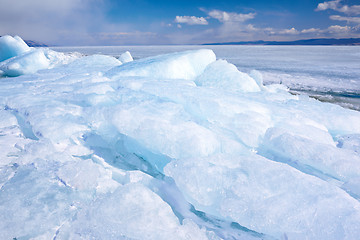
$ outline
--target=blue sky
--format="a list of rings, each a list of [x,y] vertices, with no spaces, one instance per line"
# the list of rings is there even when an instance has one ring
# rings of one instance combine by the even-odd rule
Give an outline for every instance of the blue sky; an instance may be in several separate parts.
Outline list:
[[[245,0],[231,1],[197,0],[169,1],[161,0],[155,1],[139,0],[7,0],[0,0],[0,35],[18,35],[25,39],[30,39],[53,45],[116,45],[161,44],[195,44],[204,43],[261,40],[291,40],[313,38],[337,38],[360,37],[360,0],[339,0],[327,1],[305,0]]]

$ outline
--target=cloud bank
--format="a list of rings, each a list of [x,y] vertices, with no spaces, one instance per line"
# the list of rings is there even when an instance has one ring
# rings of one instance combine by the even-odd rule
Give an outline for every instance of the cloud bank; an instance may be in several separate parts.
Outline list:
[[[203,17],[187,16],[176,16],[175,21],[177,23],[184,23],[190,25],[208,25],[208,21]]]
[[[244,22],[246,21],[254,18],[256,14],[254,13],[245,14],[239,13],[228,12],[217,10],[213,10],[209,12],[208,11],[208,15],[213,18],[218,20],[221,22]]]
[[[360,14],[360,5],[351,5],[353,6],[343,5],[341,4],[342,0],[336,0],[332,1],[329,1],[321,3],[319,3],[316,9],[316,11],[322,11],[330,9],[335,11],[347,14],[357,15]]]
[[[336,15],[331,15],[330,18],[331,20],[344,21],[345,21],[349,23],[355,23],[360,24],[360,17],[347,17]]]

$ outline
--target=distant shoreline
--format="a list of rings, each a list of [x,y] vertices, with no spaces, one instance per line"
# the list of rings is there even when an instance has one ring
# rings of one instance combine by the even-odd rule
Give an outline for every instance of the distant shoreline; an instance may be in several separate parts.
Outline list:
[[[286,45],[293,46],[293,45],[310,46],[314,45],[320,46],[318,45],[325,46],[360,46],[360,38],[352,38],[336,39],[332,38],[330,39],[326,38],[323,38],[319,39],[309,39],[290,41],[265,41],[261,40],[257,41],[246,41],[234,42],[212,43],[206,43],[201,45],[264,45],[277,46]]]

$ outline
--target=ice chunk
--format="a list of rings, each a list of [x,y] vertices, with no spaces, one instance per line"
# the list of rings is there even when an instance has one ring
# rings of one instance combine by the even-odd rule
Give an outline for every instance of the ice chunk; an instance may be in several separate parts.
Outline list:
[[[0,69],[4,72],[3,75],[11,77],[14,77],[25,74],[29,74],[37,72],[38,70],[47,68],[50,64],[49,60],[45,55],[43,51],[39,49],[29,51],[26,53],[7,60],[2,62],[0,62]]]
[[[340,135],[360,133],[359,115],[359,111],[350,111],[339,106],[334,104],[327,103],[323,103],[303,95],[299,95],[299,101],[295,101],[289,102],[289,104],[295,112],[293,110],[293,113],[302,115],[306,117],[322,124],[327,128],[329,133],[334,137]]]
[[[2,200],[0,207],[0,213],[2,217],[2,221],[0,221],[0,239],[27,238],[32,238],[37,237],[45,232],[53,230],[53,235],[56,230],[56,226],[60,226],[67,218],[72,216],[74,211],[70,208],[73,195],[61,184],[60,186],[57,181],[51,179],[51,174],[52,170],[48,168],[46,171],[35,170],[34,164],[22,166],[15,163],[12,168],[16,170],[14,176],[5,183],[0,192],[0,197]],[[37,160],[44,168],[44,162],[38,158]]]
[[[255,80],[245,73],[239,72],[235,65],[229,63],[225,60],[218,60],[210,64],[209,64],[201,75],[197,77],[195,81],[197,85],[201,86],[212,87],[222,89],[226,89],[231,91],[254,92],[261,91]]]
[[[260,88],[261,89],[263,90],[267,88],[264,87],[263,81],[263,77],[261,73],[260,72],[256,70],[252,70],[249,75],[250,77],[254,79]]]
[[[133,61],[133,57],[131,55],[129,51],[126,51],[126,52],[122,54],[119,56],[119,60],[123,63],[125,63]]]
[[[114,67],[121,65],[122,63],[114,57],[110,56],[100,55],[95,55],[87,56],[79,58],[72,62],[68,64],[63,66],[63,68],[67,68],[66,69],[71,71],[74,73],[99,71],[104,72]]]
[[[260,149],[263,155],[269,158],[279,161],[288,163],[292,165],[295,163],[303,170],[310,167],[308,172],[315,175],[320,175],[322,178],[330,176],[333,178],[346,182],[353,178],[360,178],[360,156],[353,152],[346,149],[337,148],[333,141],[329,141],[329,136],[324,132],[319,131],[319,129],[311,128],[305,125],[298,129],[293,125],[291,130],[282,128],[270,128],[265,135],[264,140],[264,144]],[[295,133],[301,129],[302,133]],[[318,151],[322,152],[320,155]],[[322,176],[324,173],[326,176]]]
[[[59,236],[66,236],[66,232],[70,232],[70,237],[75,238],[81,237],[88,239],[178,239],[207,239],[206,235],[206,231],[202,230],[190,220],[186,220],[181,224],[168,205],[157,195],[139,183],[131,183],[121,187],[111,195],[98,200],[92,204],[89,209],[78,214],[76,221],[69,226],[69,231],[65,228],[60,231]]]
[[[202,49],[198,50],[160,55],[155,57],[151,57],[134,61],[112,69],[107,74],[108,77],[118,79],[125,76],[130,76],[149,77],[161,79],[183,79],[192,80],[194,79],[203,72],[207,65],[215,61],[216,57],[212,50]]]
[[[358,153],[360,153],[360,134],[347,134],[349,135],[345,135],[337,136],[337,140],[338,142],[337,146],[340,148],[349,149],[354,151]]]
[[[276,126],[277,130],[273,131],[273,133],[271,137],[269,136],[270,140],[284,133],[286,133],[308,139],[314,142],[318,143],[325,144],[335,147],[335,143],[331,135],[328,130],[324,125],[307,118],[298,116],[295,118],[287,118],[285,122],[281,121],[277,122]],[[269,127],[268,132],[273,130]]]
[[[0,62],[13,57],[23,54],[28,51],[30,50],[30,48],[21,38],[17,36],[13,37],[12,37],[8,35],[0,37]]]
[[[52,68],[60,66],[66,64],[68,64],[81,57],[83,56],[79,53],[70,53],[64,54],[66,53],[57,52],[47,48],[41,48],[45,55],[49,60],[50,61],[50,65],[49,68]]]
[[[115,190],[118,185],[115,181],[111,179],[111,173],[107,172],[105,169],[94,163],[90,160],[83,160],[81,161],[74,161],[65,163],[63,167],[57,171],[57,175],[66,186],[71,187],[78,190],[92,191],[95,189],[101,192],[106,192],[111,190]]]
[[[188,116],[180,106],[169,102],[165,103],[159,103],[151,101],[137,105],[120,107],[116,110],[113,116],[113,123],[119,132],[136,140],[134,141],[127,140],[127,147],[137,153],[136,149],[140,150],[137,154],[144,154],[147,159],[155,165],[160,166],[160,171],[165,164],[160,162],[164,160],[158,156],[151,156],[143,150],[141,152],[141,146],[151,152],[157,154],[162,154],[171,158],[176,158],[194,156],[207,156],[219,150],[220,146],[219,142],[214,134],[209,130],[195,123],[188,120]]]
[[[259,232],[270,234],[276,238],[281,238],[285,233],[289,239],[318,239],[322,238],[333,239],[355,238],[359,234],[360,228],[352,225],[360,219],[359,202],[340,189],[312,176],[300,172],[285,164],[277,163],[255,155],[244,156],[214,155],[206,158],[183,159],[169,163],[165,168],[165,173],[173,178],[188,200],[195,205],[196,209],[218,216],[228,217],[243,226]]]

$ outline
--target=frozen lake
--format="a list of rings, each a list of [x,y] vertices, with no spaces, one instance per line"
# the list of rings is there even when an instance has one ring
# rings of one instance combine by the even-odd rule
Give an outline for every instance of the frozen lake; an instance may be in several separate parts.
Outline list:
[[[288,90],[310,93],[355,108],[356,104],[349,101],[359,99],[357,47],[257,47],[207,46],[108,47],[56,48],[60,51],[77,51],[89,55],[60,53],[47,48],[29,48],[20,37],[3,36],[0,41],[0,73],[0,107],[0,239],[111,239],[178,240],[189,239],[204,240],[239,239],[250,240],[295,239],[354,240],[360,235],[360,112],[316,100],[305,95],[290,94]],[[146,57],[170,52],[178,52],[146,58]],[[127,49],[138,60],[133,60]]]
[[[102,54],[114,56],[118,56],[125,51],[130,51],[134,58],[137,59],[166,53],[205,48],[213,50],[218,58],[226,60],[236,65],[240,71],[248,73],[252,70],[257,70],[261,72],[263,76],[265,84],[277,83],[281,83],[289,87],[294,92],[302,92],[324,101],[333,102],[349,108],[360,110],[360,46],[219,46],[186,45],[182,46],[114,46],[92,47],[53,47],[52,49],[62,52],[79,52],[87,55],[98,54]]]

